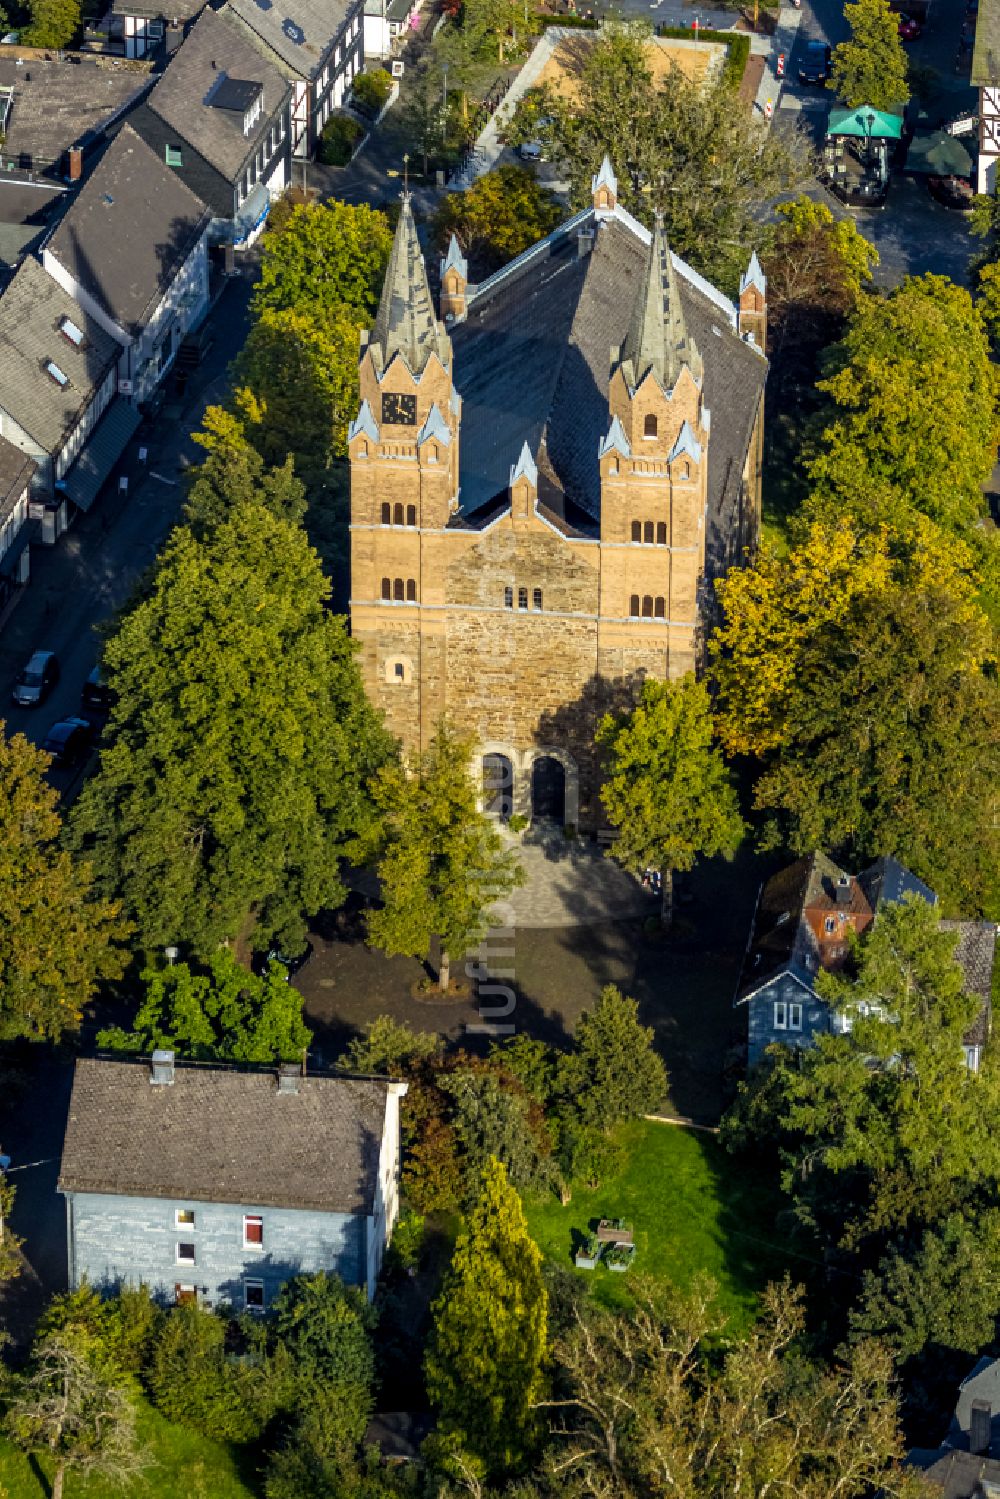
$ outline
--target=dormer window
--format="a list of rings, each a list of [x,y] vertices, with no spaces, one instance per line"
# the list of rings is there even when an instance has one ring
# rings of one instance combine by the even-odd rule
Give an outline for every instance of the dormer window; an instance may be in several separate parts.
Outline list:
[[[224,72],[208,101],[211,107],[241,119],[243,133],[248,136],[253,130],[263,111],[263,87],[256,81],[227,77]]]
[[[644,418],[643,434],[645,438],[655,438],[657,435],[657,418],[655,414],[647,413]]]

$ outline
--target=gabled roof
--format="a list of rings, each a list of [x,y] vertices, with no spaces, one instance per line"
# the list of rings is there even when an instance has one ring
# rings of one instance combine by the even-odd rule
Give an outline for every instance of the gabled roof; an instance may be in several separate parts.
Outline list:
[[[146,323],[209,222],[210,214],[203,203],[151,149],[128,124],[118,134],[45,246],[123,331],[135,335]]]
[[[964,1036],[965,1045],[985,1046],[990,1034],[991,1016],[992,981],[996,946],[996,926],[990,921],[941,920],[941,927],[945,930],[959,932],[954,956],[963,973],[966,991],[981,1000],[981,1008],[973,1025]]]
[[[29,484],[36,470],[34,461],[2,436],[0,436],[0,522],[6,519]]]
[[[48,454],[58,453],[122,353],[121,345],[84,311],[33,258],[24,260],[0,299],[0,405]],[[65,378],[65,384],[45,368],[50,362]],[[77,343],[67,335],[74,328],[83,336]],[[72,325],[64,334],[62,324]]]
[[[98,138],[100,132],[147,90],[152,80],[141,64],[132,64],[136,71],[108,66],[106,60],[80,59],[72,65],[36,57],[20,66],[0,55],[0,89],[13,88],[13,98],[5,132],[4,155],[16,160],[26,157],[35,173],[63,167],[63,157],[70,147]]]
[[[421,373],[432,353],[436,353],[446,368],[449,362],[448,337],[437,317],[410,203],[409,193],[405,192],[402,197],[400,213],[370,343],[379,349],[383,369],[387,367],[396,354],[401,354],[415,377]]]
[[[271,0],[228,0],[223,10],[231,12],[250,33],[277,58],[285,73],[308,79],[319,71],[332,43],[342,30],[350,9],[347,0],[282,0],[278,5]]]
[[[381,1081],[312,1076],[299,1079],[298,1093],[279,1093],[275,1072],[177,1063],[171,1085],[152,1085],[148,1062],[89,1058],[77,1060],[58,1185],[64,1191],[322,1210],[339,1213],[370,1215],[373,1209],[388,1090],[396,1085]]]
[[[818,850],[776,873],[762,888],[737,993],[739,1002],[749,998],[780,972],[791,970],[796,978],[811,989],[821,962],[820,949],[806,917],[806,912],[823,913],[837,911],[852,912],[856,917],[871,918],[870,906],[858,882],[826,855]],[[850,882],[845,888],[846,900],[837,898],[838,885],[845,880]]]
[[[872,909],[877,911],[884,903],[900,903],[907,894],[914,895],[933,905],[938,904],[935,893],[892,856],[882,856],[858,876]]]
[[[236,183],[249,156],[255,152],[261,139],[266,135],[274,115],[290,95],[291,87],[278,67],[262,55],[231,15],[205,8],[149,97],[148,107],[229,181]],[[249,133],[244,135],[242,115],[229,109],[216,107],[221,93],[235,81],[249,82],[263,91],[263,109]]]

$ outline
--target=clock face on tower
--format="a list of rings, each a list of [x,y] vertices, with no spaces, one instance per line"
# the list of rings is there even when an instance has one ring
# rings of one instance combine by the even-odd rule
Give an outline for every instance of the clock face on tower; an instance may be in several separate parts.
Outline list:
[[[382,409],[381,418],[383,424],[416,425],[416,398],[415,394],[383,393],[382,398]]]

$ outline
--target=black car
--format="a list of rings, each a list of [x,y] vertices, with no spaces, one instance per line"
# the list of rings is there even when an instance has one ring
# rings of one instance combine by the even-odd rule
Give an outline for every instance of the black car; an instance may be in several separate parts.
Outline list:
[[[88,676],[81,691],[81,705],[83,709],[106,715],[110,712],[116,699],[116,695],[104,679],[102,668],[97,664]]]
[[[292,956],[285,953],[277,947],[271,947],[267,951],[254,954],[251,961],[251,968],[253,972],[262,977],[267,975],[272,961],[281,965],[286,971],[286,975],[289,979],[303,968],[312,956],[313,948],[311,943],[307,943],[305,948],[300,954]]]
[[[830,75],[832,54],[829,44],[814,41],[807,44],[805,57],[798,73],[800,83],[813,86],[822,85]]]
[[[54,765],[62,768],[77,765],[89,752],[93,738],[92,725],[86,720],[75,716],[59,721],[50,729],[43,743],[42,749],[52,756]]]
[[[12,695],[13,704],[20,707],[38,706],[44,702],[59,679],[59,664],[55,653],[50,651],[35,651],[17,678]]]

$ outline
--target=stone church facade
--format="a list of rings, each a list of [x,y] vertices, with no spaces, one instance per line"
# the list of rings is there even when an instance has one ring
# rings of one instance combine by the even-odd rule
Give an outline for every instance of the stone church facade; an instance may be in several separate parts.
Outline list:
[[[593,203],[485,283],[473,288],[455,241],[441,265],[440,319],[435,308],[409,205],[405,198],[375,325],[362,346],[359,412],[348,433],[351,474],[351,620],[368,692],[410,756],[425,748],[441,715],[474,741],[486,808],[502,816],[516,811],[590,829],[603,823],[593,737],[602,712],[631,701],[644,675],[672,679],[700,665],[712,581],[754,545],[758,534],[766,320],[766,282],[752,259],[735,306],[670,252],[661,225],[651,233],[617,205],[615,180],[607,161],[593,181]]]

